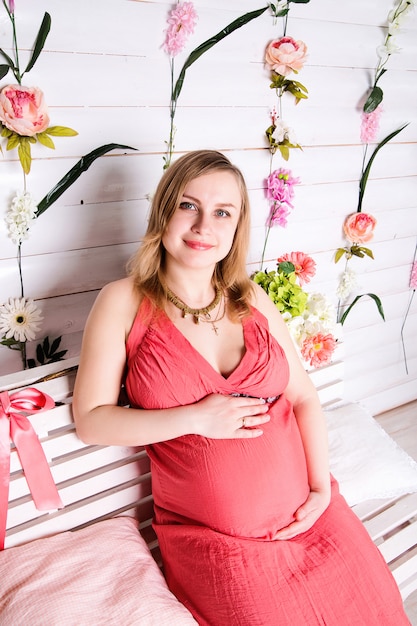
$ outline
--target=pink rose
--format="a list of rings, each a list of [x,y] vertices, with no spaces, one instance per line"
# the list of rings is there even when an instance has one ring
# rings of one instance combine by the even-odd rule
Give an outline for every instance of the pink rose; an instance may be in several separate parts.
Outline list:
[[[345,221],[343,226],[346,237],[350,242],[358,244],[365,243],[371,240],[373,236],[373,232],[376,225],[376,220],[372,215],[361,212],[357,212],[348,216]]]
[[[290,37],[284,37],[272,41],[268,44],[265,55],[265,61],[275,72],[281,75],[286,76],[292,72],[302,69],[307,57],[307,48],[303,41],[296,41]]]
[[[35,87],[30,88],[18,85],[10,85],[3,88],[0,94],[0,121],[10,130],[21,136],[33,136],[45,130],[49,125],[49,118],[47,106],[44,101],[43,91]]]

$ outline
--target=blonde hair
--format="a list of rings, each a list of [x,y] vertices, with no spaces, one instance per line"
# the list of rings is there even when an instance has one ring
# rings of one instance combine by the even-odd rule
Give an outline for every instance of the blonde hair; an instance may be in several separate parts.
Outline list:
[[[153,198],[147,231],[137,252],[128,265],[128,270],[141,297],[146,295],[156,307],[163,308],[165,300],[165,293],[162,286],[165,264],[165,250],[162,243],[162,238],[171,219],[178,206],[185,188],[189,182],[200,176],[217,171],[231,172],[235,177],[241,194],[242,202],[237,227],[231,248],[227,256],[217,263],[213,277],[213,285],[221,288],[229,297],[228,311],[232,320],[250,314],[249,301],[253,286],[246,269],[246,260],[249,246],[250,226],[250,208],[246,183],[240,170],[229,161],[222,153],[212,150],[199,150],[187,153],[170,165],[161,178]]]

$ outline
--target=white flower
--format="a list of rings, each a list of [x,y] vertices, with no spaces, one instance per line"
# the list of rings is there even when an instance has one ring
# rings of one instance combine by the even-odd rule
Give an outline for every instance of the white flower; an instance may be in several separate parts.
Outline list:
[[[336,310],[331,301],[322,294],[318,293],[313,293],[308,295],[306,307],[304,314],[304,318],[310,325],[315,325],[309,332],[309,334],[315,334],[318,332],[332,332],[336,323]]]
[[[12,200],[11,205],[6,214],[5,220],[8,230],[8,236],[15,244],[19,245],[28,238],[29,229],[33,220],[35,219],[37,206],[33,198],[29,192],[22,193],[16,193],[15,197]]]
[[[349,268],[347,268],[343,273],[336,291],[336,293],[339,299],[343,300],[347,298],[357,286],[357,276],[355,271]]]
[[[290,144],[295,145],[297,144],[297,140],[294,133],[293,129],[291,127],[287,126],[285,122],[278,120],[276,122],[276,127],[273,133],[272,132],[272,137],[277,144],[281,143],[286,139]]]
[[[40,322],[43,318],[40,314],[39,310],[32,299],[20,298],[9,298],[8,302],[0,306],[0,332],[4,333],[3,339],[13,339],[20,342],[24,342],[28,340],[33,340],[40,327]]]

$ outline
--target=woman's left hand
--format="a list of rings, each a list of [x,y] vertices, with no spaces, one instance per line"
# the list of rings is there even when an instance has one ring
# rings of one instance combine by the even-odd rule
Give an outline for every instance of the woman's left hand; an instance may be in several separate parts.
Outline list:
[[[273,538],[275,540],[285,540],[290,539],[310,529],[326,509],[330,501],[330,490],[311,490],[306,502],[294,513],[295,521],[278,531]]]

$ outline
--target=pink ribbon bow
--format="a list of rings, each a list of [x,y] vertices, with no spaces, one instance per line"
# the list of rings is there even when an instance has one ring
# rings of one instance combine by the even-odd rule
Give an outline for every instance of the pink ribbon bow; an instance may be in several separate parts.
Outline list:
[[[54,482],[43,450],[37,435],[30,422],[22,413],[33,414],[40,411],[48,410],[55,406],[54,400],[49,396],[34,388],[27,388],[9,395],[8,391],[0,392],[0,550],[4,549],[4,542],[6,530],[10,473],[10,438],[14,442],[35,506],[39,511],[47,511],[63,508],[62,502]]]

